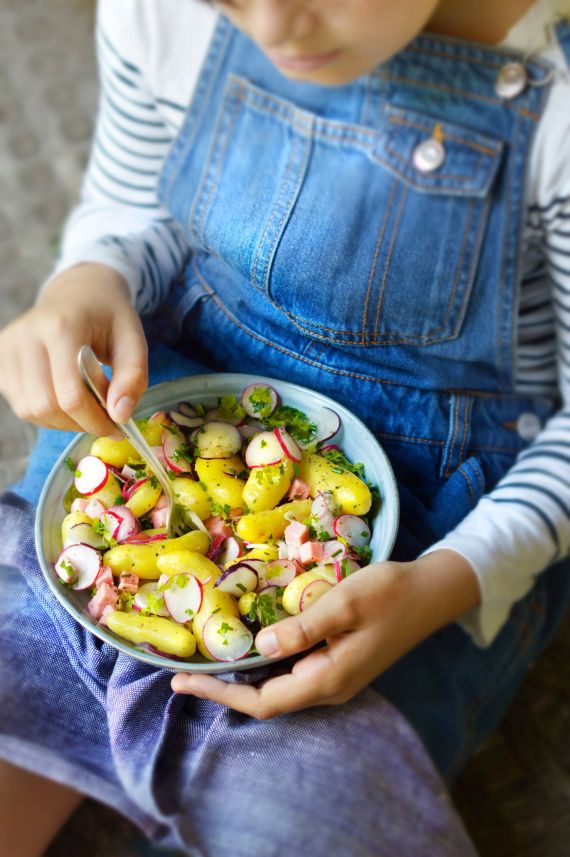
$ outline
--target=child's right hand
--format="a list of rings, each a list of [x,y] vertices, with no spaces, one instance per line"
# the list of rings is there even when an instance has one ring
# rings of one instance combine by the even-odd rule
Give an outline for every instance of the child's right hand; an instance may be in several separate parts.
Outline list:
[[[18,416],[37,425],[71,431],[85,431],[99,436],[113,434],[117,431],[82,382],[77,366],[77,356],[81,345],[90,345],[100,360],[112,366],[113,376],[108,395],[109,412],[117,422],[126,422],[147,385],[147,347],[140,319],[131,304],[128,286],[123,277],[111,268],[96,263],[85,263],[69,269],[53,280],[42,293],[34,306],[0,332],[0,393],[4,395]]]

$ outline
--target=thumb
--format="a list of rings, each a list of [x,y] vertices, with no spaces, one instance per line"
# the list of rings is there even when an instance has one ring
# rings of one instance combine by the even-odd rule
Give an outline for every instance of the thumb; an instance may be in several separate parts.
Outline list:
[[[127,315],[119,315],[115,318],[111,354],[112,378],[108,391],[107,402],[110,416],[116,422],[123,424],[130,418],[140,398],[148,386],[148,348],[139,317],[129,308]]]
[[[354,629],[353,610],[345,610],[342,603],[345,599],[339,586],[327,593],[316,602],[306,611],[280,621],[275,624],[260,631],[255,639],[255,646],[261,655],[269,657],[282,657],[292,655],[306,650],[327,638]]]

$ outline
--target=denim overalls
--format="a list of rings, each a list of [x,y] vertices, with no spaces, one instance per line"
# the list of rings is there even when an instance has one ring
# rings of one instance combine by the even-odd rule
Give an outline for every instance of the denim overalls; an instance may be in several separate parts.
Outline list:
[[[208,368],[271,375],[321,390],[354,410],[375,432],[389,455],[400,485],[402,520],[393,558],[409,561],[455,526],[508,469],[528,443],[515,430],[520,415],[533,413],[542,423],[554,410],[555,402],[522,398],[513,389],[527,156],[546,95],[549,67],[532,61],[525,65],[531,82],[517,96],[506,100],[495,93],[497,78],[513,55],[460,41],[421,36],[386,65],[348,85],[332,88],[294,83],[281,76],[259,50],[222,18],[218,24],[183,128],[165,164],[160,184],[160,198],[184,229],[193,252],[187,269],[173,286],[166,305],[149,325],[152,383]],[[32,616],[29,640],[64,640],[67,657],[79,679],[60,702],[87,712],[86,698],[96,699],[106,713],[83,726],[94,749],[89,762],[123,811],[131,810],[152,835],[150,819],[160,819],[159,832],[177,823],[177,842],[192,840],[191,824],[208,826],[208,820],[175,816],[181,793],[206,796],[207,759],[222,763],[242,748],[240,775],[268,801],[272,792],[257,764],[268,747],[281,766],[296,765],[302,776],[289,783],[288,807],[300,783],[321,775],[333,808],[331,758],[356,758],[350,735],[365,734],[375,776],[383,773],[373,724],[382,722],[381,706],[364,724],[358,702],[260,724],[201,701],[171,696],[168,675],[117,654],[78,627],[46,593],[36,567],[23,558],[18,501],[11,502],[15,534],[5,545],[5,561],[22,567],[56,632]],[[567,565],[560,564],[542,576],[531,594],[517,605],[507,625],[490,648],[479,651],[458,626],[444,628],[373,683],[414,724],[443,774],[451,779],[475,745],[497,724],[532,660],[550,638],[565,609],[570,583]],[[66,435],[44,431],[19,494],[33,501]],[[24,623],[4,603],[3,625],[15,639]],[[353,767],[338,772],[350,793],[357,796]],[[184,762],[166,788],[166,771],[178,756]],[[212,793],[222,814],[226,803],[220,781]],[[381,785],[366,783],[361,772],[362,794],[376,795]],[[16,690],[11,728],[19,728]],[[372,843],[368,850],[336,852],[379,854]],[[105,800],[95,780],[89,792]],[[308,752],[322,756],[307,766]],[[44,733],[57,736],[56,721]],[[458,844],[449,853],[464,854]]]

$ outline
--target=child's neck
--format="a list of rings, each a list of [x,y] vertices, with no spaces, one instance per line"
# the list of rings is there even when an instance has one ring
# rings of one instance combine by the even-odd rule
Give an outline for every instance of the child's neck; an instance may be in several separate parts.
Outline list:
[[[426,27],[426,30],[444,35],[472,40],[489,44],[496,44],[502,41],[512,27],[528,10],[536,0],[474,0],[442,0]]]

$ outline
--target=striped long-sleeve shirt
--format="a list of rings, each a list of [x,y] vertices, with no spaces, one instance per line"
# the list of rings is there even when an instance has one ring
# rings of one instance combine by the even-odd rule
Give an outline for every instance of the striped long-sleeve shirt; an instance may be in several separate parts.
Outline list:
[[[468,558],[475,570],[481,587],[481,605],[461,622],[478,644],[489,644],[506,619],[512,604],[530,589],[535,576],[555,560],[570,554],[570,72],[552,29],[539,46],[532,42],[553,18],[555,0],[539,0],[509,36],[504,45],[524,51],[536,51],[555,65],[555,79],[532,147],[523,277],[518,325],[517,388],[524,395],[560,396],[563,408],[548,422],[505,477],[454,531],[435,547],[450,547]],[[79,262],[96,261],[117,269],[129,283],[136,308],[143,314],[158,308],[174,277],[181,271],[190,252],[181,229],[157,201],[156,188],[161,167],[179,131],[211,39],[218,12],[196,0],[99,0],[97,42],[102,93],[96,131],[80,203],[67,221],[57,273]]]

